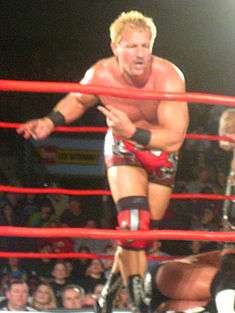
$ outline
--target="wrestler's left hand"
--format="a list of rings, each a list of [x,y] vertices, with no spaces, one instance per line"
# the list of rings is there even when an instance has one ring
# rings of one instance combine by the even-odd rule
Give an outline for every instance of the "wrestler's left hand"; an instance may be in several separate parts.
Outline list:
[[[126,113],[115,108],[109,105],[104,106],[98,106],[98,110],[101,112],[106,116],[107,126],[112,129],[113,133],[122,137],[126,139],[130,138],[135,133],[136,129],[136,128],[135,124],[131,121]]]

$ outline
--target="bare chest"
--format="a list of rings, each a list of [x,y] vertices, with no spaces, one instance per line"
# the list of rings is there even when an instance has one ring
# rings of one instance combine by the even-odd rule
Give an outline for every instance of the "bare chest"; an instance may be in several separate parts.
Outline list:
[[[109,105],[114,107],[126,113],[130,119],[134,122],[142,121],[146,121],[149,123],[153,124],[157,124],[157,111],[158,103],[157,101],[143,100],[139,100],[122,98],[103,96],[101,96],[100,99],[103,105]]]

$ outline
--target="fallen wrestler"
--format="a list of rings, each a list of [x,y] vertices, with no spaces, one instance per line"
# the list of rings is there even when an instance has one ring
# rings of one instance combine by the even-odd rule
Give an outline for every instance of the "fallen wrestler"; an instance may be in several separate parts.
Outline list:
[[[234,273],[235,265],[235,250],[231,250],[223,249],[223,251],[219,250],[186,257],[170,261],[164,262],[154,268],[151,273],[152,281],[152,302],[151,306],[152,312],[160,313],[169,311],[174,312],[183,312],[193,308],[193,312],[201,312],[218,313],[225,312],[234,313],[234,298],[231,296],[234,292],[235,277]],[[223,295],[226,297],[220,306],[220,300]],[[232,309],[228,309],[232,302]],[[219,309],[222,305],[223,310]],[[230,289],[227,293],[226,289]]]
[[[152,312],[157,308],[157,312],[177,311],[182,312],[194,308],[193,312],[228,313],[235,313],[235,242],[223,243],[223,249],[220,251],[215,251],[187,257],[177,260],[165,262],[155,268],[151,274],[152,280]],[[224,111],[220,118],[219,131],[219,135],[229,137],[235,140],[235,109],[229,109]],[[233,153],[230,170],[227,181],[226,191],[226,195],[230,196],[235,194],[235,143],[226,141],[220,141],[220,147],[225,150]],[[224,231],[235,231],[235,205],[234,201],[225,200],[223,208],[223,225]]]
[[[151,272],[152,282],[152,302],[151,306],[153,311],[157,309],[157,312],[164,312],[168,310],[181,311],[192,308],[199,307],[204,307],[210,302],[210,286],[218,270],[221,256],[221,251],[213,251],[210,252],[189,256],[179,259],[164,262],[154,267]]]

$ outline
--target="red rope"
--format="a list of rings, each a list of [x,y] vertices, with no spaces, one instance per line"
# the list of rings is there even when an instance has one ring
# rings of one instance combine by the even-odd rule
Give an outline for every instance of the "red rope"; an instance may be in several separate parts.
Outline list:
[[[98,255],[93,253],[77,253],[73,252],[69,253],[53,253],[23,252],[1,252],[0,250],[0,258],[21,258],[40,259],[44,258],[51,259],[55,258],[56,259],[109,259],[113,260],[113,255],[106,255],[102,254]],[[147,257],[150,260],[157,260],[162,261],[172,259],[181,258],[183,257],[163,256],[151,256],[151,255]]]
[[[104,95],[123,98],[155,100],[184,101],[196,103],[207,103],[217,105],[235,106],[235,97],[222,95],[199,93],[164,93],[153,91],[145,91],[138,89],[138,91],[133,88],[126,89],[122,88],[116,88],[100,86],[88,85],[82,85],[78,83],[56,82],[27,81],[7,80],[0,80],[0,91],[7,91],[30,92],[50,93],[55,92],[57,93],[78,92],[87,94]]]
[[[59,194],[74,195],[85,196],[89,195],[91,196],[104,195],[109,195],[112,193],[108,190],[75,190],[71,189],[53,188],[34,188],[16,187],[10,186],[0,185],[0,192],[24,193],[33,194]],[[198,199],[219,200],[235,200],[235,196],[229,196],[217,194],[195,194],[183,193],[179,193],[177,194],[173,194],[171,195],[171,199]]]
[[[139,231],[125,231],[121,230],[101,229],[73,228],[28,228],[24,227],[4,226],[0,226],[0,236],[13,237],[38,237],[42,238],[55,237],[60,237],[68,238],[75,237],[84,238],[107,239],[135,239],[150,240],[154,239],[163,240],[184,240],[193,241],[191,240],[226,242],[231,242],[235,241],[235,232],[213,232],[201,231],[179,230],[161,230]]]
[[[82,126],[77,127],[75,126],[66,126],[62,127],[57,127],[55,128],[55,132],[74,133],[104,133],[107,131],[107,127],[94,127],[86,126],[88,127]],[[220,141],[220,140],[232,142],[234,140],[226,136],[219,136],[203,134],[186,134],[186,138],[189,139],[199,140]],[[16,129],[23,124],[18,123],[0,122],[0,128],[5,128]]]

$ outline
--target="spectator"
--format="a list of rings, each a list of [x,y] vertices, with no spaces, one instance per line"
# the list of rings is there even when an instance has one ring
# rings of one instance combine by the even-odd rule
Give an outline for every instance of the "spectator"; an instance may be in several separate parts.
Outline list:
[[[20,209],[20,216],[22,223],[25,223],[29,218],[32,214],[39,211],[39,207],[37,199],[38,197],[38,195],[32,194],[26,194],[25,196],[20,202],[18,206]]]
[[[65,286],[61,292],[62,302],[64,310],[65,309],[81,309],[83,305],[84,295],[84,291],[80,286],[72,284]]]
[[[148,249],[148,254],[151,256],[168,256],[170,255],[166,253],[161,250],[162,242],[158,240],[154,240],[151,244],[151,246],[149,250]],[[151,271],[151,269],[158,264],[159,264],[163,261],[151,260],[152,259],[148,260],[148,270]]]
[[[104,276],[104,268],[101,260],[99,259],[93,259],[88,267],[86,271],[85,276],[83,279],[78,280],[80,286],[81,285],[83,287],[86,293],[94,293],[94,288],[95,290],[96,285],[101,284],[105,284],[106,280]]]
[[[69,197],[67,195],[57,194],[52,194],[54,195],[49,195],[48,197],[52,203],[54,208],[55,208],[55,212],[57,216],[60,216],[68,207]],[[53,184],[52,188],[53,187],[59,187],[55,185],[57,184]]]
[[[33,294],[32,301],[32,307],[37,310],[45,310],[56,309],[57,307],[56,298],[54,292],[52,288],[49,284],[45,283],[40,283]]]
[[[55,294],[57,301],[58,306],[61,307],[62,305],[62,301],[61,294],[62,290],[68,283],[68,274],[66,266],[64,262],[62,261],[57,261],[54,265],[52,272],[52,276],[51,285]]]
[[[39,240],[40,245],[45,245],[49,244],[51,246],[53,254],[54,253],[64,253],[73,252],[73,240],[70,238],[66,238],[44,238]],[[61,222],[57,219],[53,219],[48,223],[47,227],[62,227],[62,226]]]
[[[14,279],[9,282],[6,293],[6,300],[5,304],[1,307],[1,310],[6,311],[34,311],[33,307],[28,306],[29,293],[29,289],[28,286],[24,280],[18,279]]]
[[[91,262],[91,260],[86,258],[82,258],[75,260],[74,265],[74,272],[76,277],[83,278],[85,275],[86,271],[88,267]],[[84,246],[81,246],[79,250],[76,252],[81,253],[85,253],[83,254],[91,253],[91,252],[88,247]]]
[[[111,244],[111,240],[106,239],[102,239],[96,240],[89,238],[80,238],[74,240],[74,251],[77,252],[80,248],[80,247],[84,246],[88,247],[90,252],[93,253],[99,254],[103,253],[106,247],[107,246]],[[88,219],[85,225],[86,228],[98,228],[97,222],[95,220],[91,219]]]
[[[118,309],[125,310],[123,309],[127,310],[131,310],[131,305],[129,299],[128,293],[126,288],[124,286],[120,291],[118,295],[117,299],[115,303],[115,307]]]
[[[23,279],[26,280],[27,276],[27,272],[23,269],[18,258],[9,258],[7,263],[6,266],[2,268],[2,274],[6,274],[9,278]]]
[[[44,198],[39,205],[39,212],[36,212],[31,215],[28,221],[27,225],[30,227],[48,227],[48,226],[52,220],[54,220],[56,217],[54,213],[54,209],[49,199]]]
[[[189,193],[199,193],[206,187],[211,187],[211,183],[209,179],[209,172],[208,168],[204,167],[201,168],[197,168],[196,171],[196,178],[188,183],[187,185],[187,189]]]
[[[1,199],[0,214],[0,225],[3,226],[20,226],[20,220],[16,213],[15,214],[15,210],[13,206],[8,200],[4,199],[2,201]],[[5,237],[1,237],[0,240],[0,244],[1,250],[10,251],[15,251],[19,248],[20,238]]]
[[[219,229],[219,225],[217,221],[216,215],[213,209],[209,207],[206,207],[203,211],[201,216],[200,214],[194,215],[192,216],[192,220],[191,229],[196,230],[214,231],[218,231]]]
[[[81,202],[79,198],[77,197],[71,196],[69,199],[68,209],[64,211],[62,215],[60,216],[60,220],[63,225],[69,227],[83,227],[86,225],[87,217],[86,213],[83,210]]]
[[[54,261],[51,259],[45,258],[41,258],[39,259],[33,260],[29,262],[27,268],[29,271],[31,276],[37,277],[38,281],[45,282],[49,282],[51,277],[52,270],[54,266]],[[43,253],[52,253],[52,248],[48,243],[40,248],[38,252]]]

